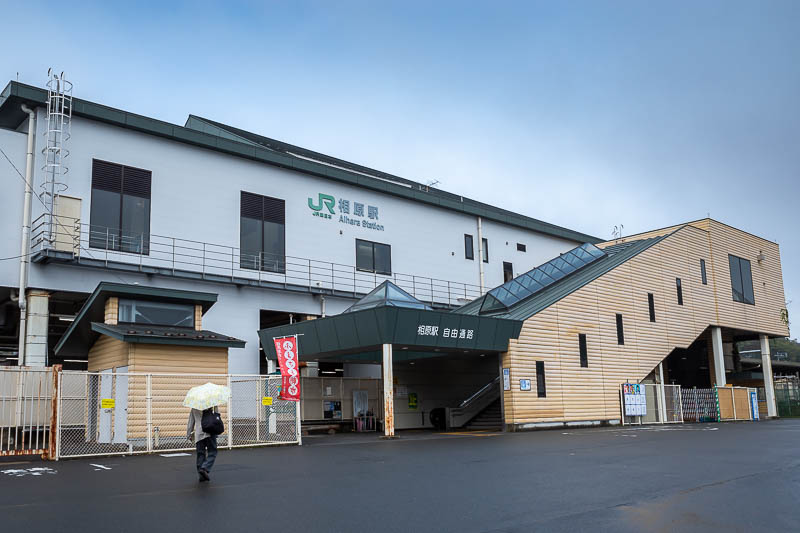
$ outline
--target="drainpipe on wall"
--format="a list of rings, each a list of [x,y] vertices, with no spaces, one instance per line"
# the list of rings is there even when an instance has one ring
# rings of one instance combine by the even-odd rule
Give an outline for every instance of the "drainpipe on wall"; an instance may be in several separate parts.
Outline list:
[[[484,254],[483,250],[482,227],[482,221],[481,217],[477,217],[477,229],[478,251],[479,277],[480,294],[484,294],[484,271],[483,258]]]
[[[23,217],[21,231],[21,237],[18,304],[20,311],[19,344],[18,353],[18,366],[23,366],[25,362],[25,352],[27,309],[27,281],[29,265],[31,212],[31,206],[33,191],[33,176],[34,150],[36,126],[36,113],[24,104],[20,108],[29,115],[26,160],[25,188],[23,204]]]
[[[326,315],[326,302],[325,297],[323,294],[320,301],[321,305],[321,316],[323,319]]]

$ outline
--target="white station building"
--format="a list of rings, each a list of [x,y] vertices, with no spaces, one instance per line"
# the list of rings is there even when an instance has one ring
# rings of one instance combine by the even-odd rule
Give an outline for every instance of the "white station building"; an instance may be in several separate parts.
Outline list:
[[[62,363],[66,368],[86,369],[85,354],[55,354],[54,348],[88,297],[103,282],[216,293],[219,300],[204,318],[203,326],[246,341],[245,347],[229,349],[229,373],[266,373],[271,369],[259,346],[258,330],[340,313],[387,279],[433,309],[452,309],[578,245],[599,239],[395,176],[192,115],[181,126],[72,97],[69,83],[54,76],[46,89],[9,81],[0,94],[0,147],[6,156],[0,164],[3,194],[0,217],[6,230],[0,237],[0,364],[42,366]],[[319,371],[346,377],[346,369],[337,364]],[[26,195],[26,178],[33,183]]]

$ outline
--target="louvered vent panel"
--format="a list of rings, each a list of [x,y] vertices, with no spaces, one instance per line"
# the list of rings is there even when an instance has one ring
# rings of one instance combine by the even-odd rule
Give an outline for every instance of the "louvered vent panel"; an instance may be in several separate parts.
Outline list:
[[[131,167],[124,167],[123,174],[123,193],[129,195],[150,199],[151,195],[151,172],[146,170],[139,169]]]
[[[240,204],[241,216],[258,220],[262,220],[263,211],[262,198],[260,195],[255,194],[242,191]]]
[[[115,192],[121,192],[122,186],[122,165],[112,163],[98,160],[93,160],[92,165],[92,188]]]
[[[285,223],[285,201],[279,199],[267,197],[263,197],[263,220],[283,224]]]

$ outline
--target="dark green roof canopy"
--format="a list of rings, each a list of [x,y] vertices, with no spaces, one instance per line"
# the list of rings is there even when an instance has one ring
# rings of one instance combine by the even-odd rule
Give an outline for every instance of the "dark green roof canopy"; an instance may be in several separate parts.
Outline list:
[[[273,339],[298,334],[298,351],[300,360],[326,359],[344,361],[376,362],[381,360],[380,347],[384,344],[392,344],[408,351],[395,351],[395,359],[428,357],[450,353],[482,353],[507,351],[509,339],[518,338],[523,321],[478,316],[458,315],[449,312],[426,309],[416,309],[384,305],[328,317],[260,330],[259,337],[266,356],[270,359],[276,359]]]
[[[55,351],[57,355],[85,356],[101,333],[94,325],[99,324],[104,327],[105,303],[108,297],[114,296],[142,300],[200,305],[204,314],[217,300],[217,294],[204,292],[169,289],[131,284],[101,282],[89,297],[66,332],[55,347]],[[220,338],[233,339],[220,334],[214,334]],[[102,333],[114,336],[104,330]],[[135,329],[141,327],[137,324]],[[237,339],[233,341],[244,342]],[[182,337],[180,339],[189,340]],[[128,342],[138,342],[132,340]]]

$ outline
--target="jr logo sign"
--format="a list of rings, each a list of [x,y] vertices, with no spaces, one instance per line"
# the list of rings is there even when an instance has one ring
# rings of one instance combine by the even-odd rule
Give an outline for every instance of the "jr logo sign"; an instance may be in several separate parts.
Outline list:
[[[325,207],[330,215],[335,214],[334,209],[335,203],[335,199],[333,196],[321,193],[318,193],[318,200],[316,204],[313,202],[312,198],[308,197],[308,206],[313,210],[318,212],[323,210],[323,207]]]
[[[384,231],[384,226],[379,223],[379,211],[377,206],[365,205],[364,203],[353,201],[351,205],[350,199],[339,198],[338,203],[339,216],[338,223],[379,231]],[[308,207],[312,210],[312,215],[322,219],[331,219],[336,215],[337,203],[335,196],[319,193],[317,199],[310,197],[307,200]]]

